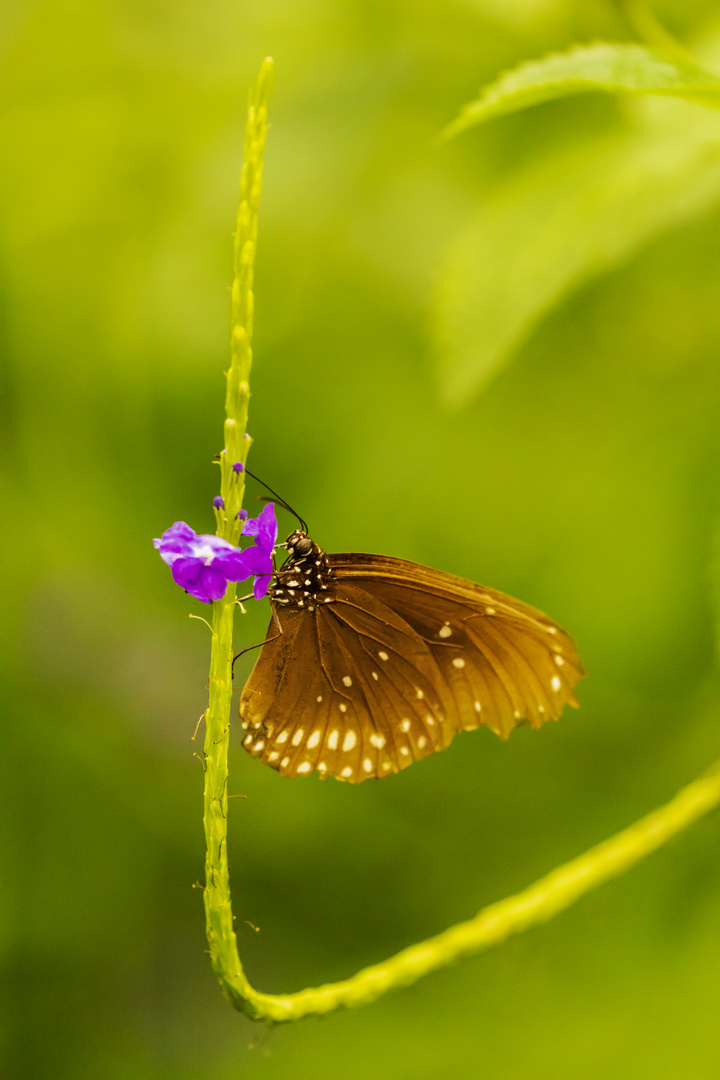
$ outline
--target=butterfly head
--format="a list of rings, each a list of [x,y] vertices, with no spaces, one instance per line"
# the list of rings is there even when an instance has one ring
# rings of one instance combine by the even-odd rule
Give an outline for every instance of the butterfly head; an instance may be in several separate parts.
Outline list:
[[[326,554],[303,530],[296,530],[288,536],[286,543],[288,558],[275,575],[269,591],[270,600],[276,604],[313,610],[317,604],[330,602],[332,598],[331,582],[334,576],[330,568]]]
[[[314,554],[314,552],[319,552],[319,548],[305,532],[301,530],[296,530],[287,537],[286,545],[288,556],[293,559],[299,560]]]

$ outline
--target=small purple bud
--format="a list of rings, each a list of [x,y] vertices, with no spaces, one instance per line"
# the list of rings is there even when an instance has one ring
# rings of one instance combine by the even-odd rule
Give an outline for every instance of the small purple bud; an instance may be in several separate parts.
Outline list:
[[[221,495],[217,495],[213,500],[213,504],[216,509],[224,509],[224,501]]]
[[[238,474],[244,472],[244,465],[240,462],[235,462],[232,467],[234,473]]]
[[[250,440],[251,438],[251,437],[247,432],[243,435],[246,440]]]
[[[237,518],[243,522],[247,520],[248,516],[248,510],[242,509],[237,513]]]

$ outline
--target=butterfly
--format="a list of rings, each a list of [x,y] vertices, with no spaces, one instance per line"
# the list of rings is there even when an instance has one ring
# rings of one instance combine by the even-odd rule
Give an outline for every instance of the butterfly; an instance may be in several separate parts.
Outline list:
[[[487,726],[503,740],[524,720],[534,728],[559,717],[565,704],[579,705],[572,690],[585,673],[571,638],[543,613],[500,592],[447,573],[396,558],[359,553],[327,554],[300,528],[287,537],[287,560],[274,574],[268,591],[273,614],[261,652],[242,692],[239,707],[244,733],[243,746],[249,753],[287,777],[317,773],[353,783],[396,773],[414,762],[448,746],[456,732]]]

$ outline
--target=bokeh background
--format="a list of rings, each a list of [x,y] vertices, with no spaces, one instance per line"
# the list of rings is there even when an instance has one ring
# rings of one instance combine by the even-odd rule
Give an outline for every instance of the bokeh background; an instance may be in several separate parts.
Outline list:
[[[257,271],[251,467],[297,507],[327,550],[377,551],[417,560],[490,584],[545,609],[575,636],[588,670],[580,708],[539,732],[520,729],[503,745],[488,730],[459,736],[449,749],[386,781],[355,786],[283,778],[245,756],[234,733],[230,835],[230,868],[240,948],[253,984],[275,993],[346,976],[514,891],[658,805],[718,756],[720,703],[715,667],[716,528],[720,463],[720,191],[559,296],[481,392],[452,410],[443,403],[442,304],[451,254],[476,212],[542,161],[627,122],[627,103],[599,95],[545,105],[438,145],[435,136],[482,84],[510,65],[580,41],[633,40],[632,29],[611,0],[108,0],[5,0],[0,27],[3,531],[2,834],[3,1075],[13,1079],[210,1080],[312,1078],[555,1080],[709,1080],[720,1075],[720,886],[718,817],[707,819],[663,851],[542,928],[363,1009],[269,1031],[240,1018],[222,998],[203,949],[201,771],[191,738],[205,701],[209,641],[200,606],[176,589],[150,542],[178,518],[211,532],[228,347],[228,288],[246,95],[265,54],[276,60]],[[714,0],[658,0],[654,10],[686,43],[710,31]],[[263,603],[238,622],[237,647],[260,640],[269,613]],[[720,116],[680,103],[689,118]]]

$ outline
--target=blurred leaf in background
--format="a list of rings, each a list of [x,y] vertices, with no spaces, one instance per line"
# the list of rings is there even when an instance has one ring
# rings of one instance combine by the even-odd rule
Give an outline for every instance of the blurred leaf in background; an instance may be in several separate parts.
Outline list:
[[[502,183],[459,236],[440,285],[437,308],[438,344],[443,390],[450,403],[462,404],[507,360],[541,315],[579,283],[622,261],[639,246],[663,231],[707,209],[720,199],[720,126],[714,113],[664,102],[642,101],[609,133],[574,141],[566,150],[527,164],[510,183]],[[462,112],[446,131],[450,137],[475,123],[549,99],[597,89],[675,96],[715,107],[720,103],[720,81],[702,71],[684,68],[659,60],[640,47],[596,45],[527,65],[507,74]]]
[[[610,0],[452,0],[205,2],[7,2],[0,27],[0,203],[4,536],[2,917],[4,1074],[15,1078],[234,1078],[243,1067],[259,1077],[566,1078],[716,1078],[720,1056],[714,1001],[718,964],[718,821],[713,819],[548,926],[370,1008],[261,1035],[222,1000],[204,953],[202,898],[191,886],[202,876],[201,772],[190,739],[204,705],[208,647],[201,607],[171,586],[150,541],[178,518],[209,532],[222,416],[233,229],[246,93],[263,55],[274,55],[277,75],[260,219],[251,467],[297,507],[325,549],[388,552],[480,580],[545,609],[576,637],[589,672],[579,712],[538,733],[520,730],[504,745],[482,730],[390,780],[353,788],[310,780],[287,781],[233,750],[230,860],[239,945],[254,985],[277,992],[343,976],[476,911],[639,816],[717,757],[719,694],[714,672],[720,317],[720,249],[715,201],[719,116],[693,103],[620,101],[596,94],[542,104],[437,145],[437,135],[482,86],[521,62],[599,40],[633,44],[632,27]],[[713,0],[658,0],[654,11],[690,49],[713,40]],[[451,414],[438,398],[434,369],[449,370],[455,366],[466,408]],[[238,626],[238,648],[261,639],[268,612],[260,603]],[[438,359],[436,329],[449,275],[464,285],[446,305]],[[478,398],[470,390],[491,367],[496,377]]]

